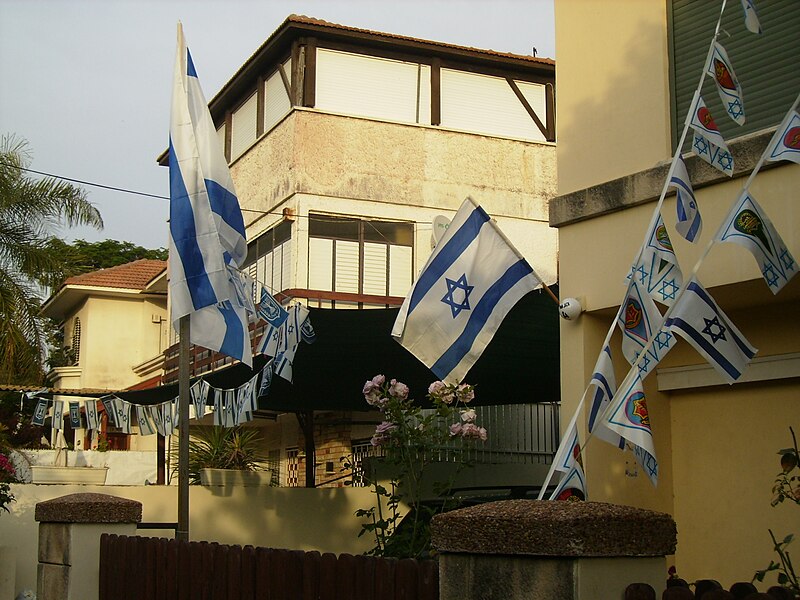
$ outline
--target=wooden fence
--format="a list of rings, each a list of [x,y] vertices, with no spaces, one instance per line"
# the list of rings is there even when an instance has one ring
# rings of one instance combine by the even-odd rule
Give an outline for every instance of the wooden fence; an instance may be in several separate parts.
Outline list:
[[[103,534],[101,538],[99,600],[415,600],[438,600],[438,564],[434,561],[402,560],[350,555],[234,546],[205,542],[180,542],[173,539]]]

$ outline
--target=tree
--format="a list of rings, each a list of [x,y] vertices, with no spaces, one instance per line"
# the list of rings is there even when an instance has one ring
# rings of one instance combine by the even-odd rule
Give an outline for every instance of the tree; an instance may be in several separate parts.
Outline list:
[[[62,280],[65,269],[64,257],[54,250],[51,241],[55,239],[54,230],[60,226],[89,225],[101,230],[103,222],[99,211],[87,200],[85,191],[69,183],[50,178],[33,179],[26,172],[31,160],[26,141],[7,134],[0,139],[0,383],[41,384],[45,343],[45,332],[39,314],[42,290]]]

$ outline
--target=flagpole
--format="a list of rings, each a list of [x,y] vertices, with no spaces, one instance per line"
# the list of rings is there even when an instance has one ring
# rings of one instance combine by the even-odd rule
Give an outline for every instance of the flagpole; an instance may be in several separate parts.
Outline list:
[[[184,315],[179,320],[179,448],[178,463],[179,467],[178,492],[178,523],[174,539],[181,541],[189,541],[189,445],[189,427],[190,355],[190,315]]]

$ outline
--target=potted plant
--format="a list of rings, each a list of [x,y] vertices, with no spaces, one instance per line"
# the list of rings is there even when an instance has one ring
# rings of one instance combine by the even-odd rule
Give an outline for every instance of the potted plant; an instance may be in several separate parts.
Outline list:
[[[191,430],[189,446],[189,479],[191,484],[214,485],[269,485],[272,472],[264,468],[266,456],[261,446],[259,431],[254,428],[239,427],[227,428],[216,426],[199,426]],[[173,446],[173,456],[177,451]]]

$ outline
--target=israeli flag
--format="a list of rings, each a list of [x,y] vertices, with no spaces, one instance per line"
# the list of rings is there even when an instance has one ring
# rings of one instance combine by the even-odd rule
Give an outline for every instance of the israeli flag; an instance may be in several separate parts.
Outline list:
[[[87,428],[93,430],[98,430],[100,427],[100,421],[98,413],[96,400],[87,400],[84,404],[87,424]]]
[[[115,409],[117,425],[125,434],[131,434],[131,404],[115,396],[112,401]]]
[[[101,400],[109,420],[114,426],[118,427],[120,426],[117,420],[117,415],[114,402],[114,396],[110,395],[101,397]]]
[[[757,34],[761,34],[763,30],[761,26],[757,10],[753,0],[741,0],[744,13],[745,25],[748,31]]]
[[[682,157],[678,156],[673,171],[669,186],[675,188],[677,197],[677,220],[675,228],[688,242],[696,242],[702,230],[702,221],[686,166]]]
[[[637,263],[632,268],[627,280],[634,278],[638,285],[646,290],[651,298],[666,305],[672,305],[683,283],[682,272],[679,265],[666,227],[659,212],[647,235]]]
[[[258,396],[268,396],[271,385],[273,374],[273,367],[274,359],[270,359],[264,366],[261,373],[262,377],[261,383],[258,392]]]
[[[63,401],[59,400],[54,400],[53,405],[52,428],[56,430],[60,430],[63,429]]]
[[[526,294],[541,284],[541,280],[520,253],[512,246],[486,212],[471,199],[467,197],[434,250],[402,304],[392,331],[393,338],[431,369],[440,379],[448,383],[459,383],[478,359],[513,306]]]
[[[577,427],[577,418],[578,410],[566,430],[553,461],[554,470],[563,473],[561,479],[549,499],[553,500],[557,499],[566,491],[570,489],[579,491],[585,501],[587,497],[587,489],[581,454],[581,449]]]
[[[157,433],[162,436],[166,436],[164,425],[163,414],[160,405],[151,405],[144,407],[148,417],[155,426]]]
[[[140,435],[146,436],[155,434],[157,430],[149,418],[149,416],[145,406],[136,405],[136,414],[140,432]]]
[[[169,249],[171,318],[175,327],[182,316],[191,315],[190,341],[235,358],[251,366],[252,360],[246,312],[236,300],[236,290],[227,266],[241,267],[246,257],[247,248],[243,218],[224,155],[189,53],[179,24],[172,99],[169,153],[170,185],[170,226]]]
[[[590,407],[588,428],[590,432],[595,436],[621,449],[624,448],[624,441],[618,434],[608,429],[600,418],[604,414],[616,391],[617,387],[610,347],[606,345],[601,352],[598,358],[589,384],[595,386],[595,392]]]
[[[207,402],[210,385],[205,380],[201,379],[193,384],[190,388],[190,395],[192,404],[194,407],[196,419],[202,419],[205,413],[206,402]]]
[[[636,369],[631,369],[612,400],[607,413],[605,425],[633,445],[639,447],[655,458],[656,454],[654,446],[650,420],[641,377]]]
[[[622,351],[626,359],[632,366],[636,366],[643,379],[651,372],[675,344],[675,338],[673,334],[661,326],[662,316],[652,299],[639,285],[635,280],[630,280],[627,294],[617,319],[619,328],[623,334]],[[644,356],[639,356],[654,335],[656,339]]]

